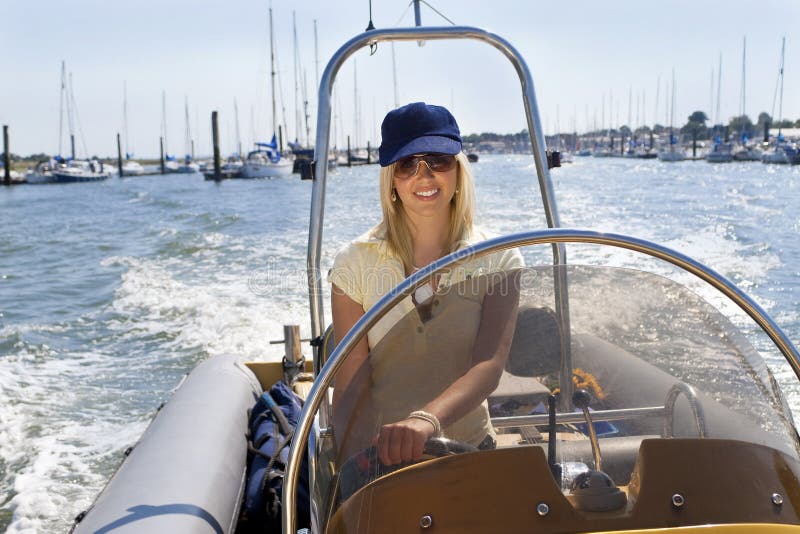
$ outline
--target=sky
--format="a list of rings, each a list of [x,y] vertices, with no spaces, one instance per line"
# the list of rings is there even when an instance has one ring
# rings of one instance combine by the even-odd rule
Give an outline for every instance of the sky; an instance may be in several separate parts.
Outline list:
[[[66,109],[61,130],[61,65],[63,60],[74,98],[73,128],[78,155],[116,156],[116,134],[121,133],[123,149],[141,158],[157,158],[165,124],[167,152],[181,156],[194,144],[198,157],[211,153],[211,111],[217,110],[223,154],[272,138],[269,10],[272,6],[276,66],[277,123],[286,125],[285,138],[312,145],[315,138],[317,80],[331,56],[342,44],[365,29],[370,19],[370,0],[136,0],[3,0],[0,34],[0,124],[8,125],[12,154],[69,153]],[[693,111],[702,110],[713,120],[725,123],[743,109],[754,120],[761,111],[793,120],[800,120],[800,0],[630,0],[545,2],[533,0],[429,0],[420,4],[423,25],[473,25],[501,35],[524,56],[533,78],[544,133],[670,122],[673,71],[675,92],[674,125],[682,125]],[[372,56],[367,49],[358,52],[341,68],[334,90],[333,145],[378,143],[381,118],[396,105],[420,100],[450,107],[464,133],[516,133],[526,128],[519,80],[509,60],[484,43],[462,41],[395,44],[383,43]],[[379,29],[414,25],[410,0],[372,0],[372,23]],[[786,38],[782,107],[778,82],[782,37]],[[310,117],[306,128],[304,100]]]

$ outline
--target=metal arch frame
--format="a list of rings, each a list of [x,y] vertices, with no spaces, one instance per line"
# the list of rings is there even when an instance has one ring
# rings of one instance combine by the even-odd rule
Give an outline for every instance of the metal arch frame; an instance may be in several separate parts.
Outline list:
[[[645,240],[624,235],[587,230],[565,229],[552,229],[514,234],[489,240],[468,248],[457,251],[433,263],[409,277],[376,303],[353,327],[340,342],[320,372],[309,393],[297,425],[287,461],[284,483],[282,515],[284,532],[295,532],[294,512],[296,487],[302,458],[316,412],[320,407],[335,374],[343,362],[342,355],[349,353],[366,333],[388,310],[429,280],[433,276],[461,262],[480,257],[492,252],[518,247],[545,244],[581,243],[611,246],[637,252],[666,261],[694,275],[719,291],[731,300],[761,327],[788,361],[796,376],[800,379],[800,354],[786,335],[758,304],[726,278],[710,268],[681,253]]]
[[[336,51],[327,65],[320,81],[315,159],[324,163],[316,166],[312,191],[307,259],[307,269],[311,323],[311,337],[316,338],[322,335],[324,327],[324,312],[320,265],[324,210],[324,203],[327,175],[327,159],[331,121],[331,99],[333,83],[342,64],[354,53],[364,47],[383,41],[413,41],[459,39],[469,39],[484,42],[497,49],[510,60],[518,74],[522,85],[522,95],[547,225],[551,228],[558,228],[560,224],[546,158],[544,135],[541,126],[531,74],[521,54],[508,42],[500,36],[475,27],[450,26],[383,29],[368,31],[353,37]],[[556,310],[564,334],[569,334],[569,320],[566,278],[560,281],[557,276],[555,284]],[[554,265],[566,264],[566,251],[563,245],[553,243]],[[562,360],[571,365],[568,337],[562,336]],[[321,355],[319,348],[315,346],[313,359],[315,375],[321,371]],[[327,421],[327,415],[322,413],[322,425]]]

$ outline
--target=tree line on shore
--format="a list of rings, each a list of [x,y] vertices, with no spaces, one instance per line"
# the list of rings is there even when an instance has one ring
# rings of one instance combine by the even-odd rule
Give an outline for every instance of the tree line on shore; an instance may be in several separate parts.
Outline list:
[[[739,138],[745,134],[749,140],[758,138],[771,128],[800,128],[800,119],[795,121],[789,120],[774,121],[768,113],[760,112],[755,123],[748,115],[735,116],[726,124],[708,125],[709,118],[704,111],[694,111],[687,119],[686,124],[675,128],[675,132],[699,140],[711,140],[717,137],[728,139],[733,136]],[[656,123],[652,128],[648,126],[641,126],[633,130],[627,125],[615,128],[591,131],[580,134],[573,132],[563,132],[547,135],[549,139],[561,137],[566,145],[570,146],[574,141],[574,137],[582,138],[623,137],[630,139],[632,135],[640,139],[644,137],[668,135],[671,127]],[[531,148],[527,128],[517,133],[508,134],[486,133],[463,135],[464,144],[471,147],[479,147],[488,143],[505,145],[508,149],[527,151]]]

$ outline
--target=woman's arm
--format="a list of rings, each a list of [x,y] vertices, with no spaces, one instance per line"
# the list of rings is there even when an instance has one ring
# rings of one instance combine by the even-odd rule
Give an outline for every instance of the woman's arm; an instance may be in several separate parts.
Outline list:
[[[349,331],[356,322],[365,314],[361,305],[350,298],[336,284],[332,284],[331,297],[331,303],[334,333],[334,338],[337,344]],[[333,397],[334,410],[337,402],[341,400],[343,395],[361,366],[366,362],[368,354],[368,342],[365,335],[359,342],[348,358],[339,369],[336,375]]]
[[[518,281],[520,271],[506,273],[502,281],[491,288],[483,300],[479,330],[475,341],[470,369],[435,398],[423,407],[423,411],[433,414],[440,421],[441,427],[445,427],[460,419],[482,402],[496,389],[509,352],[517,317],[519,296]],[[388,465],[420,459],[424,444],[434,433],[433,424],[419,418],[408,418],[382,427],[378,439],[378,454],[381,462]],[[499,284],[504,286],[505,291],[500,291]]]

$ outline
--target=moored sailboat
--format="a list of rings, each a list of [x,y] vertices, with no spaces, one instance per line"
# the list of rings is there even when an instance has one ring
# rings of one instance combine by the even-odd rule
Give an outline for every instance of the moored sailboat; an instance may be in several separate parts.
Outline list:
[[[59,146],[58,155],[49,160],[38,163],[35,168],[26,174],[26,181],[31,184],[52,183],[65,183],[99,181],[107,179],[111,174],[110,170],[104,169],[102,161],[93,159],[76,159],[74,126],[78,121],[77,111],[71,81],[71,75],[67,77],[65,62],[62,60],[60,91],[59,133]],[[64,114],[67,118],[67,128],[70,144],[70,157],[61,157],[64,131]],[[86,147],[84,142],[83,147],[86,153]]]
[[[294,162],[280,151],[275,133],[269,143],[255,142],[255,149],[249,152],[241,168],[239,178],[258,178],[283,177],[291,175],[293,171]],[[276,109],[275,76],[276,76],[273,38],[273,27],[272,10],[270,6],[269,11],[271,74],[272,129],[277,132]]]
[[[762,163],[775,164],[800,164],[800,150],[795,146],[789,143],[784,139],[779,125],[777,137],[763,153],[762,158]],[[783,91],[785,48],[785,36],[782,40],[781,57],[779,75],[780,93],[778,119],[778,124],[782,124],[782,113]]]
[[[686,160],[686,155],[678,137],[674,133],[674,119],[676,94],[675,75],[673,69],[672,78],[671,100],[669,105],[670,111],[670,123],[667,141],[662,145],[658,153],[658,160],[666,162],[674,162]]]

